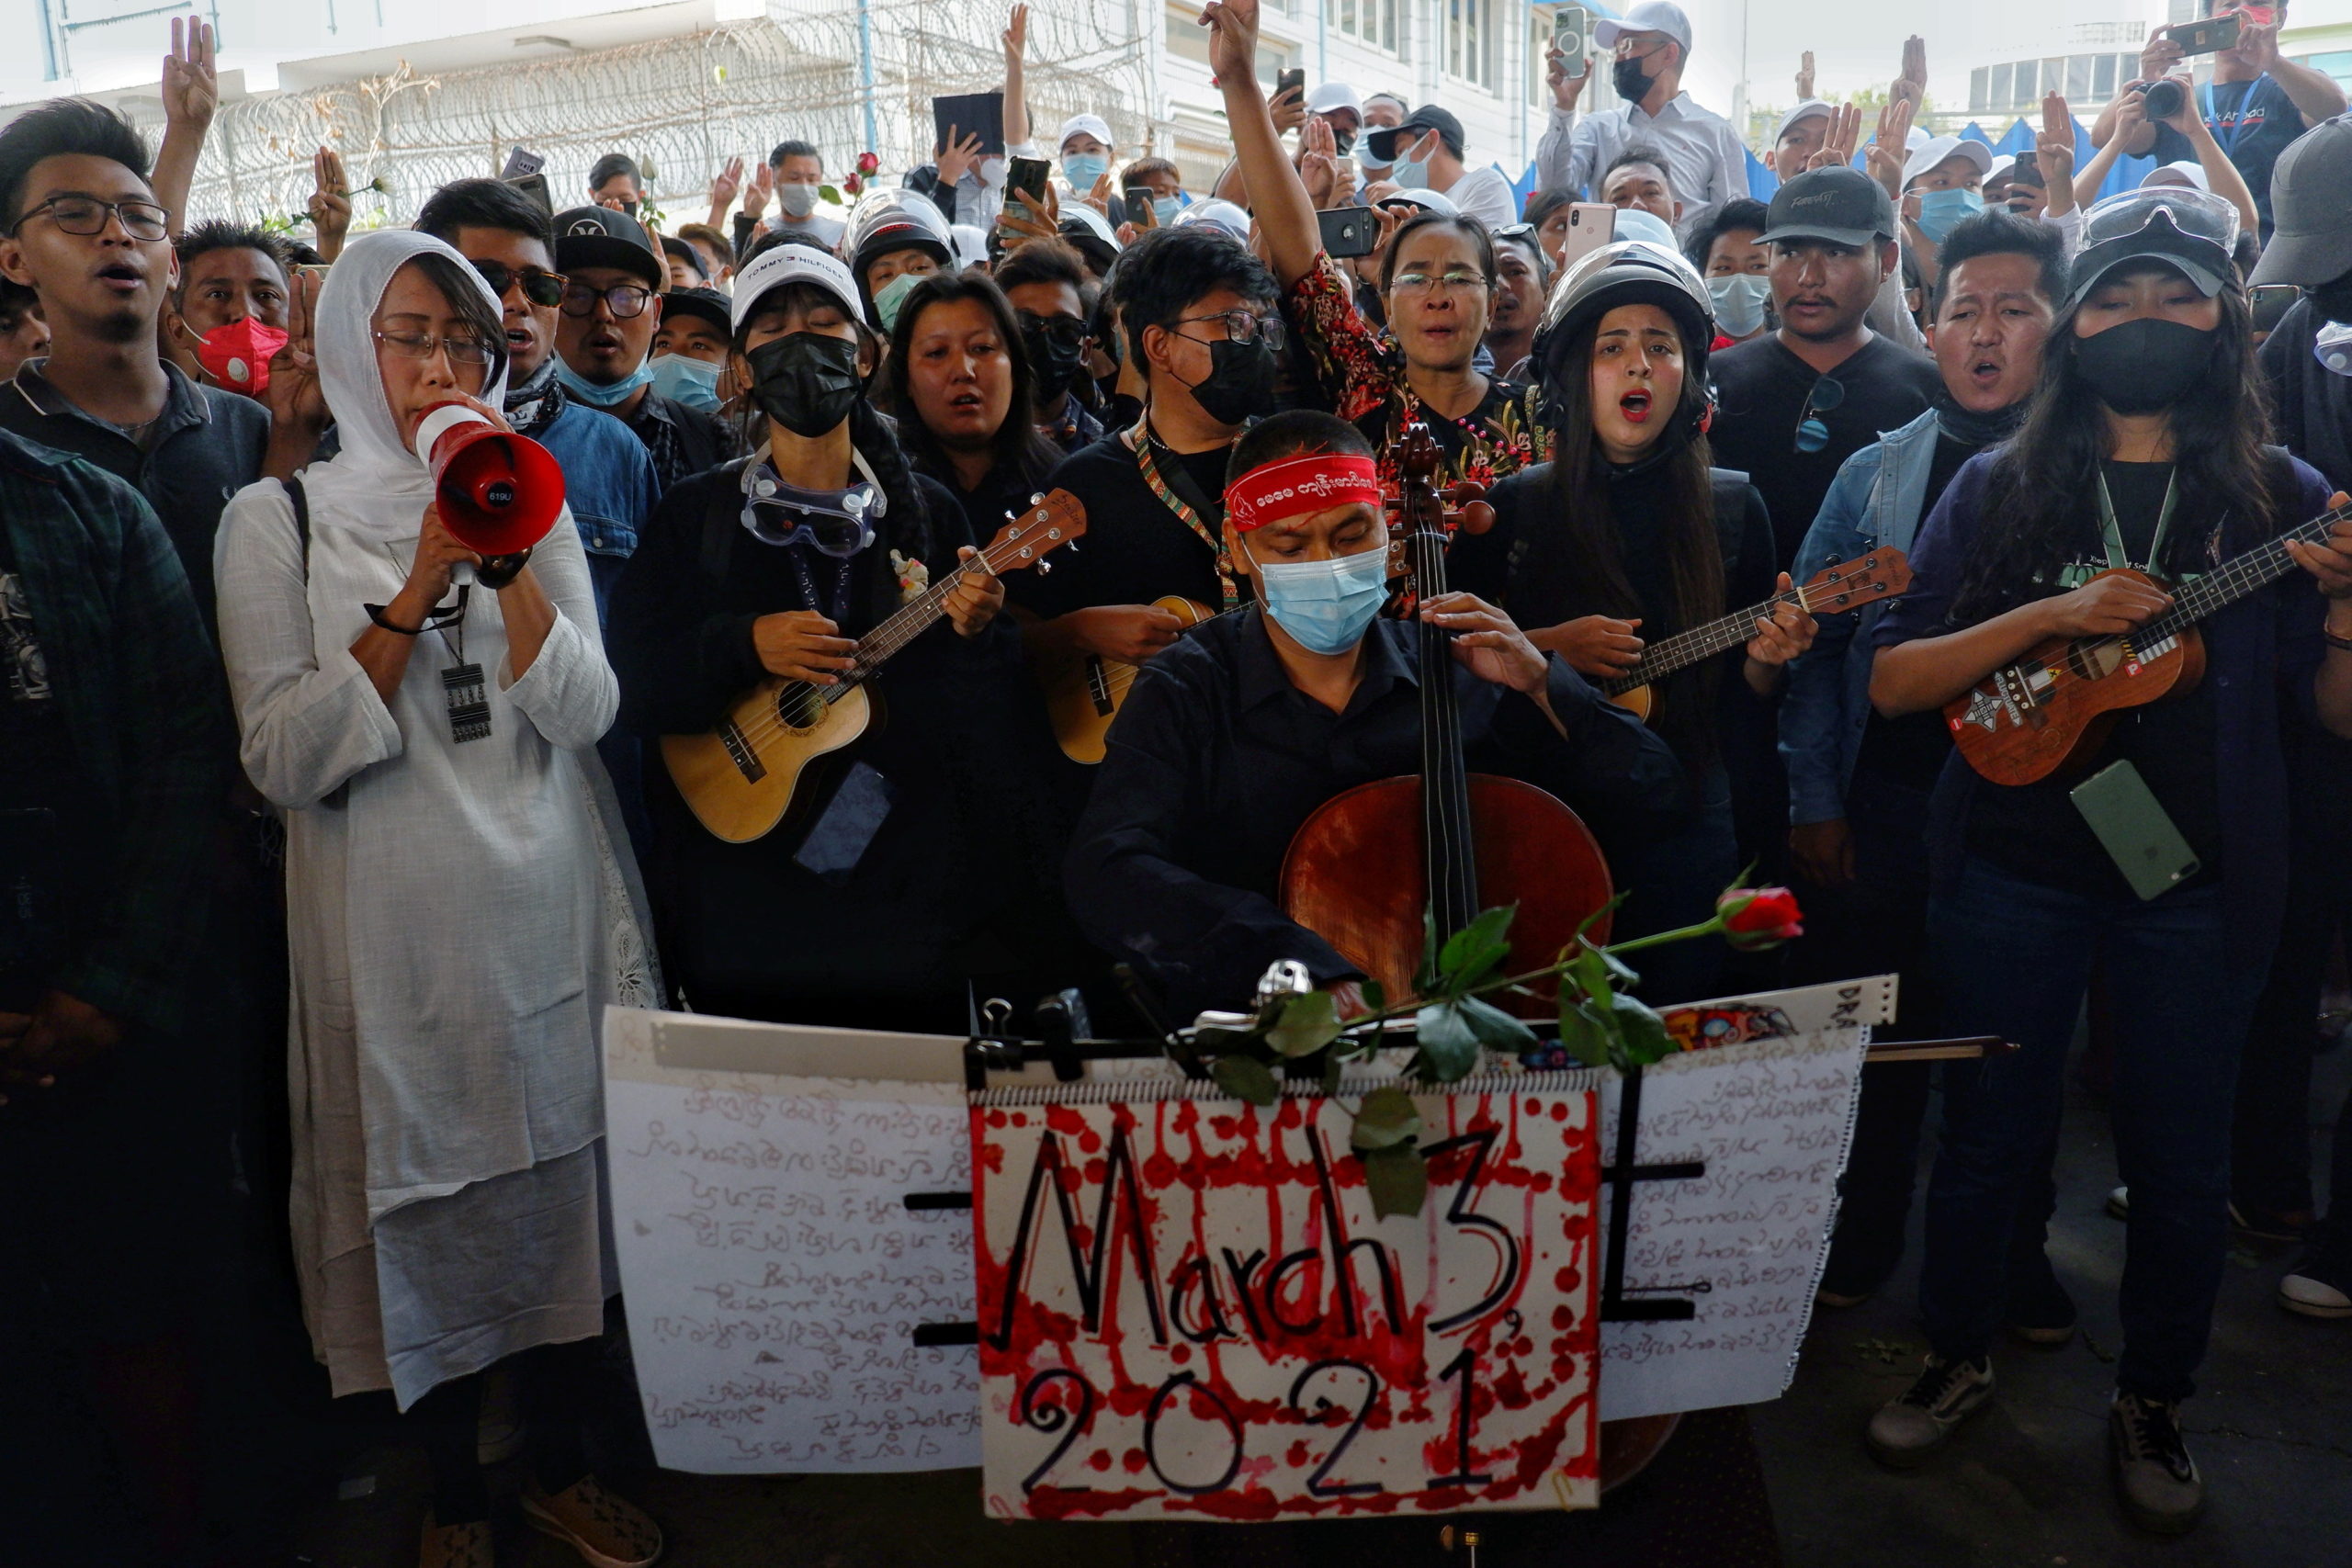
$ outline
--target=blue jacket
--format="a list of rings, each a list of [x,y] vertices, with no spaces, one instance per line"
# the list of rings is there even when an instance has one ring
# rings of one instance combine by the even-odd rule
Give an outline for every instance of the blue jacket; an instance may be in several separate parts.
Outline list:
[[[1874,649],[1871,634],[1892,601],[1879,599],[1854,614],[1822,616],[1810,650],[1792,662],[1780,713],[1780,750],[1788,773],[1791,824],[1801,825],[1845,818],[1847,790],[1871,712],[1869,690]],[[1931,410],[1852,455],[1840,468],[1795,558],[1792,579],[1801,584],[1833,561],[1851,559],[1881,545],[1909,552],[1924,516],[1926,491],[1939,434],[1937,414]]]
[[[586,551],[601,623],[605,616],[610,590],[660,500],[661,488],[645,445],[626,424],[597,411],[568,400],[560,413],[536,438],[553,455],[563,470],[567,500]]]

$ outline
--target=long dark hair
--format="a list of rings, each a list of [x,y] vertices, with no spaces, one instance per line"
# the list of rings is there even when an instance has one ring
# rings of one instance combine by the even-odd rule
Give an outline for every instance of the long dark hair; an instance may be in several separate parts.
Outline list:
[[[990,441],[991,467],[1018,470],[1024,483],[1035,484],[1063,455],[1037,433],[1034,371],[1028,363],[1017,316],[1002,289],[985,274],[938,274],[926,276],[910,290],[899,312],[876,395],[896,412],[903,448],[917,468],[954,489],[961,489],[955,468],[938,438],[924,423],[913,402],[908,379],[913,337],[922,314],[933,307],[977,300],[989,314],[1003,345],[1012,376],[1012,394],[1006,416]]]
[[[485,375],[485,387],[508,362],[505,344],[505,327],[501,310],[485,299],[480,278],[468,265],[435,252],[422,252],[409,262],[442,294],[453,313],[465,322],[491,348],[494,360]]]
[[[1611,473],[1594,430],[1590,367],[1602,312],[1576,326],[1555,362],[1563,370],[1545,383],[1544,402],[1554,430],[1553,457],[1541,502],[1541,525],[1522,535],[1523,564],[1513,579],[1544,601],[1533,613],[1570,619],[1593,613],[1621,618],[1649,616],[1644,640],[1651,642],[1658,612],[1670,608],[1677,626],[1689,630],[1724,613],[1724,564],[1714,515],[1711,452],[1705,434],[1697,432],[1657,466],[1666,494],[1659,519],[1670,568],[1672,606],[1643,605],[1627,573],[1611,502]],[[1689,691],[1661,709],[1659,731],[1687,761],[1713,757],[1712,708],[1716,673],[1712,660],[1675,680]],[[1685,378],[1681,398],[1704,397],[1705,390],[1696,378]],[[1666,439],[1673,439],[1674,412],[1657,411]],[[1687,367],[1691,362],[1691,345],[1678,319]]]
[[[2098,539],[2097,480],[2109,446],[2103,406],[2074,367],[2074,322],[2094,288],[2057,312],[2025,420],[1990,474],[1984,512],[1990,524],[1980,532],[1955,589],[1950,620],[1970,626],[2052,592],[2059,570]],[[2257,378],[2249,308],[2242,289],[2226,281],[2219,296],[2221,316],[2201,376],[2170,411],[2179,509],[2156,570],[2175,580],[2267,537],[2282,494],[2283,476],[2264,448],[2270,432]]]

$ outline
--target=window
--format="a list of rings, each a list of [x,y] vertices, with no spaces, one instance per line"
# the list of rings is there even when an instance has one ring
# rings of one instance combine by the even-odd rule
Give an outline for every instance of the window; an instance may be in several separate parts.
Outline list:
[[[1989,110],[1989,69],[1980,67],[1973,71],[1971,78],[1970,108],[1972,113],[1984,113]]]
[[[1339,32],[1393,53],[1399,51],[1399,0],[1327,0],[1329,17]]]
[[[1554,35],[1554,23],[1551,17],[1539,11],[1531,22],[1526,52],[1528,100],[1539,111],[1548,110],[1554,104],[1546,84],[1547,62],[1545,53]]]
[[[2013,90],[2007,101],[2011,107],[2020,106],[2035,101],[2039,96],[2038,77],[2039,62],[2031,61],[2016,62]]]
[[[2301,62],[2334,79],[2340,87],[2352,79],[2352,51],[2335,51],[2312,55]]]
[[[1988,107],[1997,110],[2010,107],[2014,101],[2012,96],[2013,68],[2009,63],[1993,65],[1991,72]]]
[[[1164,40],[1169,54],[1205,66],[1209,63],[1208,31],[1197,25],[1198,9],[1187,5],[1170,5],[1165,11]],[[1261,40],[1257,56],[1258,74],[1270,93],[1279,71],[1298,64],[1288,46]]]
[[[2114,96],[2118,83],[2118,57],[2113,55],[2095,56],[2090,95],[2092,98],[2103,103]]]
[[[2089,96],[2094,56],[2073,56],[2066,62],[2064,92],[2071,105],[2083,102]]]
[[[1467,81],[1484,85],[1492,83],[1491,45],[1487,28],[1487,7],[1491,0],[1446,0],[1446,23],[1445,68],[1448,73]]]

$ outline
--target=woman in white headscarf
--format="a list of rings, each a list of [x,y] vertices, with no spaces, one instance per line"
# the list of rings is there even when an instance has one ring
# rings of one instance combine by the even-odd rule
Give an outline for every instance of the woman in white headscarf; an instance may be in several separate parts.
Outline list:
[[[287,814],[295,1237],[307,1325],[337,1395],[390,1387],[434,1460],[435,1505],[422,1545],[425,1568],[492,1563],[488,1502],[473,1451],[482,1372],[510,1357],[533,1418],[534,1472],[524,1503],[532,1523],[602,1563],[651,1562],[661,1532],[587,1473],[579,1434],[580,1400],[614,1280],[604,1180],[597,1021],[605,1003],[651,1004],[643,907],[610,788],[593,749],[617,707],[582,550],[567,513],[504,587],[466,581],[482,563],[443,526],[414,433],[425,410],[458,400],[498,419],[506,366],[499,300],[453,248],[420,233],[384,231],[348,245],[310,310],[317,375],[341,433],[340,454],[286,486],[268,479],[242,491],[224,513],[215,552],[221,637],[249,776]]]

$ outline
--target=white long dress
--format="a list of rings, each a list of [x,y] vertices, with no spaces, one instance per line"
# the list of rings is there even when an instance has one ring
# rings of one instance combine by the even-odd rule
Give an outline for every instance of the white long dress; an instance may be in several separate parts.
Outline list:
[[[531,1346],[596,1335],[614,1280],[603,1179],[598,1021],[605,1003],[652,1004],[643,907],[612,791],[593,749],[616,712],[617,685],[601,649],[585,558],[569,515],[560,520],[531,563],[559,615],[526,672],[513,676],[497,593],[474,587],[462,622],[463,657],[488,671],[489,736],[455,743],[441,680],[458,634],[424,633],[390,705],[347,649],[369,623],[364,604],[389,604],[407,577],[424,505],[413,484],[388,484],[381,432],[361,432],[357,462],[314,465],[303,478],[311,517],[308,560],[283,487],[265,480],[232,499],[215,547],[222,641],[252,781],[287,813],[295,1235],[307,1321],[336,1394],[390,1386],[403,1409],[430,1388]],[[340,414],[363,394],[332,374],[325,315],[347,254],[321,303],[320,359],[328,395]],[[346,457],[358,422],[345,415]],[[373,258],[386,278],[397,257]]]

